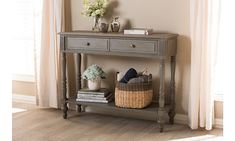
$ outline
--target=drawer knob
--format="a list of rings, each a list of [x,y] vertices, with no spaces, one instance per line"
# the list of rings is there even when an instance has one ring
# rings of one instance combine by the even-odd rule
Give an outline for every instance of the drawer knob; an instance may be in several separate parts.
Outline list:
[[[137,46],[133,44],[130,45],[131,48],[135,48]]]
[[[90,46],[90,43],[88,41],[86,45],[89,46]]]

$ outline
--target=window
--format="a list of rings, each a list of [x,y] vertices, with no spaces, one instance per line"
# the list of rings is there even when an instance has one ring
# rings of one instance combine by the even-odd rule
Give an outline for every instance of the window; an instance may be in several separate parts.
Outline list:
[[[231,81],[231,74],[230,74],[228,69],[232,68],[233,66],[228,63],[228,56],[232,56],[230,55],[229,54],[233,52],[231,47],[231,43],[228,42],[232,32],[231,31],[230,22],[231,24],[230,10],[227,6],[231,5],[231,3],[227,1],[222,1],[221,0],[220,5],[218,10],[219,12],[218,18],[219,22],[218,26],[219,30],[219,34],[217,42],[216,40],[218,46],[217,49],[216,53],[215,76],[215,91],[214,100],[217,101],[223,101],[223,98],[227,90],[229,81]]]
[[[11,42],[14,49],[13,56],[14,60],[13,71],[13,80],[28,81],[34,81],[35,70],[34,69],[34,50],[36,46],[40,46],[40,42],[41,20],[41,0],[14,0],[15,7],[14,12],[15,17],[14,17],[17,22],[17,24],[15,24],[14,31],[15,31],[12,39]]]
[[[226,74],[226,72],[224,72],[224,63],[223,63],[225,60],[223,58],[224,53],[222,52],[224,52],[222,47],[218,47],[217,54],[217,60],[215,68],[215,91],[214,100],[217,101],[223,101],[223,96],[225,92],[225,88],[227,83],[225,83],[226,81],[224,79],[224,74]]]

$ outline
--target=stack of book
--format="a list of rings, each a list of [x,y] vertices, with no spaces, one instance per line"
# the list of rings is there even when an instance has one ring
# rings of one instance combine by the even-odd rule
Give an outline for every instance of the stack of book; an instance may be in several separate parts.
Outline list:
[[[141,28],[134,28],[130,29],[126,29],[124,30],[124,34],[129,34],[144,35],[149,35],[153,33],[153,29]]]
[[[97,91],[92,91],[86,88],[79,90],[77,94],[77,98],[76,101],[83,102],[90,102],[103,103],[107,103],[111,102],[114,98],[114,97],[113,93],[109,92],[107,89],[103,88],[102,88]]]

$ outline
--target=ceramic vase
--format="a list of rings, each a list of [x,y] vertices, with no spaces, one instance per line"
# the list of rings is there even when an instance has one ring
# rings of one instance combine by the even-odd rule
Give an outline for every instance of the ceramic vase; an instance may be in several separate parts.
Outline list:
[[[88,80],[88,89],[91,90],[96,91],[94,90],[99,90],[101,87],[101,80],[99,79],[97,80],[93,80],[95,81]]]
[[[107,33],[108,32],[109,24],[107,23],[101,22],[99,25],[99,30],[104,33]]]
[[[112,32],[118,32],[120,28],[120,22],[118,21],[118,17],[115,17],[112,22],[111,24],[111,28]]]

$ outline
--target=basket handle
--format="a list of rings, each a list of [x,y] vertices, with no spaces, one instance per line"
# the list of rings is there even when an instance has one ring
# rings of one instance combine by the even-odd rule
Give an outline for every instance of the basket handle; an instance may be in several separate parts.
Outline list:
[[[116,82],[119,80],[119,72],[116,72],[115,78]]]
[[[148,83],[152,82],[152,74],[149,74],[148,81]]]

